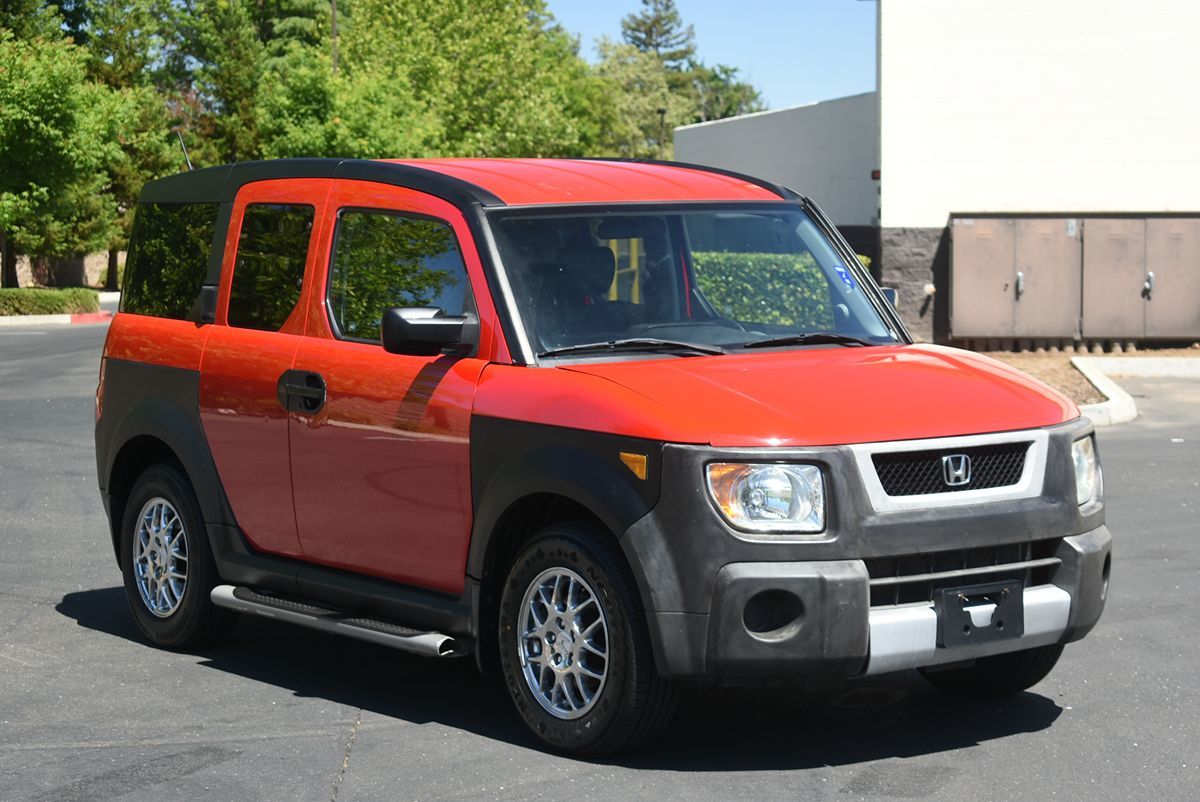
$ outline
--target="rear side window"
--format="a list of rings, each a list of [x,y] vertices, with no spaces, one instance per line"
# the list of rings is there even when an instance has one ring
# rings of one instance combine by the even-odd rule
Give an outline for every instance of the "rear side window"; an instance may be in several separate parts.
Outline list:
[[[174,319],[188,319],[207,274],[218,208],[216,203],[189,203],[167,204],[144,203],[138,205],[127,259],[121,308],[124,312]]]
[[[227,322],[232,326],[267,331],[279,331],[295,307],[300,295],[315,209],[308,205],[251,204],[245,207],[232,280]]]
[[[382,314],[390,307],[439,307],[448,315],[459,315],[473,307],[466,271],[458,243],[451,227],[442,221],[393,213],[347,210],[340,215],[336,234],[328,299],[332,320],[339,335],[348,339],[380,341]]]

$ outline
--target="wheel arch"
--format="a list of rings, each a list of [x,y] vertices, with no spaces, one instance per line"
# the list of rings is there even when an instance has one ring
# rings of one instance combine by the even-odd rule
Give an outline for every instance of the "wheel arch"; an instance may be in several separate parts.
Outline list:
[[[129,409],[113,427],[111,435],[106,441],[109,447],[100,468],[101,487],[108,496],[110,528],[114,551],[118,556],[119,534],[129,493],[137,479],[151,465],[161,462],[170,462],[178,465],[191,485],[199,504],[204,523],[233,523],[232,513],[226,500],[196,412],[190,414],[164,398],[147,398]]]

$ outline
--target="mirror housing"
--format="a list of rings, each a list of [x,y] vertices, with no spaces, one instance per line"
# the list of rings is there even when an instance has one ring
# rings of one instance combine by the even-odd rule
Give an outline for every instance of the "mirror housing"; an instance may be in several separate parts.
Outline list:
[[[886,299],[891,304],[893,308],[898,308],[899,299],[898,294],[898,290],[894,288],[886,287],[880,289]]]
[[[447,316],[440,307],[394,307],[386,310],[383,317],[381,338],[384,349],[389,353],[426,356],[439,354],[449,347],[467,351],[473,347],[477,320],[471,315]]]
[[[206,284],[201,287],[196,301],[189,315],[189,319],[193,319],[200,325],[215,323],[218,294],[218,289],[217,285]]]

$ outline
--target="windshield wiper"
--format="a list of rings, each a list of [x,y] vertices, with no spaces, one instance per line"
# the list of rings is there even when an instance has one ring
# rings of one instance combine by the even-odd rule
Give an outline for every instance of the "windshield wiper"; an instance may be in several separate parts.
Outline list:
[[[837,344],[851,346],[869,346],[881,344],[860,338],[833,332],[811,332],[807,333],[787,335],[744,343],[743,348],[759,348],[792,345],[828,344]]]
[[[680,351],[696,354],[722,354],[726,353],[721,347],[710,345],[656,338],[625,338],[605,341],[579,344],[552,349],[536,354],[540,358],[551,357],[560,355],[612,351]]]

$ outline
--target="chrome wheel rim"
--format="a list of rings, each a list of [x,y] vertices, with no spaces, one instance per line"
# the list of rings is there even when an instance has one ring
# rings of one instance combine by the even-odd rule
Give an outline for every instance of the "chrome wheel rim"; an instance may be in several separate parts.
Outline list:
[[[522,601],[517,646],[526,683],[534,699],[554,717],[568,720],[582,717],[595,705],[604,687],[607,675],[609,647],[607,623],[604,610],[591,586],[578,574],[566,568],[556,567],[542,572],[529,584]]]
[[[186,592],[189,554],[187,534],[181,518],[171,503],[162,497],[155,497],[146,502],[140,513],[132,547],[134,576],[141,600],[148,611],[160,618],[167,618],[178,609]]]

